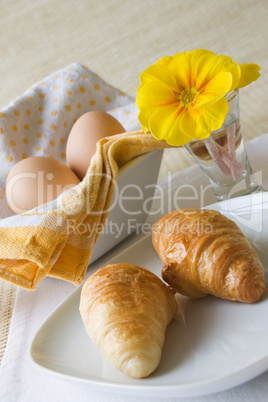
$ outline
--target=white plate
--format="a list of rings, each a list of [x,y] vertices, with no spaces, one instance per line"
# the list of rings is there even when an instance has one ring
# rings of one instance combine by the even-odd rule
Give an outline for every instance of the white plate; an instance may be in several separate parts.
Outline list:
[[[162,397],[203,395],[227,389],[243,383],[268,370],[268,290],[260,301],[251,305],[227,301],[208,296],[204,299],[194,300],[183,298],[185,320],[174,320],[168,327],[160,365],[149,378],[138,380],[129,378],[112,367],[102,357],[87,335],[78,310],[81,286],[52,313],[36,334],[31,346],[31,357],[33,362],[46,371],[65,379],[87,384],[92,387],[111,392]],[[235,199],[231,201],[212,205],[211,209],[219,209],[226,215],[237,222],[258,253],[264,265],[268,269],[268,197],[265,193]],[[162,264],[152,246],[150,236],[141,240],[114,258],[111,262],[128,262],[143,266],[160,276]]]

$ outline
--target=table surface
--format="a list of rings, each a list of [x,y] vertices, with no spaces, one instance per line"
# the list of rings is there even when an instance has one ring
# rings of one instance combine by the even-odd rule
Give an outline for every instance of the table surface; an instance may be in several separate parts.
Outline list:
[[[178,0],[138,0],[131,2],[120,0],[98,2],[91,0],[76,2],[74,7],[71,0],[53,2],[45,0],[34,2],[19,0],[9,2],[2,0],[1,9],[1,26],[4,33],[0,38],[0,45],[3,57],[0,66],[1,87],[0,100],[0,109],[4,107],[33,84],[47,75],[76,61],[81,63],[98,75],[111,85],[135,97],[139,81],[139,74],[148,66],[164,56],[196,48],[210,49],[218,54],[229,55],[240,64],[247,62],[256,62],[262,67],[260,80],[241,90],[240,104],[242,127],[246,141],[267,131],[266,106],[266,91],[262,90],[268,85],[268,53],[267,49],[268,35],[266,24],[268,13],[268,3],[261,0],[247,0],[234,2],[230,0],[220,0],[216,2],[205,0],[201,2]],[[16,292],[16,287],[0,279],[0,363],[4,354]],[[167,176],[168,172],[174,172],[190,166],[193,162],[185,150],[165,150],[160,172],[160,178]]]

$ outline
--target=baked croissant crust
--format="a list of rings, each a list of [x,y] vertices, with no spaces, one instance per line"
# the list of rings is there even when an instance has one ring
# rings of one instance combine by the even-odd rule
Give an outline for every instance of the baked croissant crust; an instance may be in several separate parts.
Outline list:
[[[210,294],[221,298],[251,303],[257,301],[263,295],[265,288],[265,280],[264,269],[256,253],[245,236],[234,222],[215,210],[207,210],[184,209],[174,211],[162,217],[153,228],[152,239],[153,245],[164,265],[162,272],[162,278],[179,293],[194,298],[198,298]]]
[[[160,361],[162,348],[164,342],[166,327],[174,316],[177,310],[177,304],[175,300],[175,293],[156,275],[142,267],[125,263],[106,265],[89,277],[83,286],[80,301],[80,313],[88,334],[106,360],[126,375],[136,378],[147,377],[156,369]]]

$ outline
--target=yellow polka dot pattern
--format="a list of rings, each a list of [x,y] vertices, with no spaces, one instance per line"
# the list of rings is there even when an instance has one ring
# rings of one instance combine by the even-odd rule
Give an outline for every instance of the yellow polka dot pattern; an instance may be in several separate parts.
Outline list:
[[[107,111],[122,123],[127,131],[138,130],[140,126],[137,118],[138,112],[134,99],[118,90],[113,88],[98,76],[79,63],[75,63],[46,77],[35,84],[27,91],[12,102],[4,109],[0,111],[0,147],[1,151],[0,190],[0,219],[12,215],[6,204],[5,196],[6,178],[9,171],[20,160],[32,156],[51,156],[66,164],[66,141],[73,125],[81,115],[92,110],[102,110]]]

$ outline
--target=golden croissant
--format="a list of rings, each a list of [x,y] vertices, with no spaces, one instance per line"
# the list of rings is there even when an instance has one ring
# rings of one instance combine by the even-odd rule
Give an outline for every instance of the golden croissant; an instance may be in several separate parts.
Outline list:
[[[80,313],[88,334],[102,354],[113,366],[125,374],[135,378],[147,377],[156,369],[159,364],[167,326],[174,316],[177,310],[177,305],[175,299],[175,293],[158,277],[146,269],[132,264],[121,263],[108,265],[100,269],[88,278],[82,289],[80,304]]]
[[[152,239],[153,245],[164,265],[162,272],[162,278],[174,289],[181,294],[195,298],[203,297],[209,294],[222,298],[251,303],[257,301],[263,295],[265,288],[265,280],[264,269],[256,253],[245,236],[234,222],[217,211],[209,210],[182,209],[170,213],[162,217],[153,228]]]

